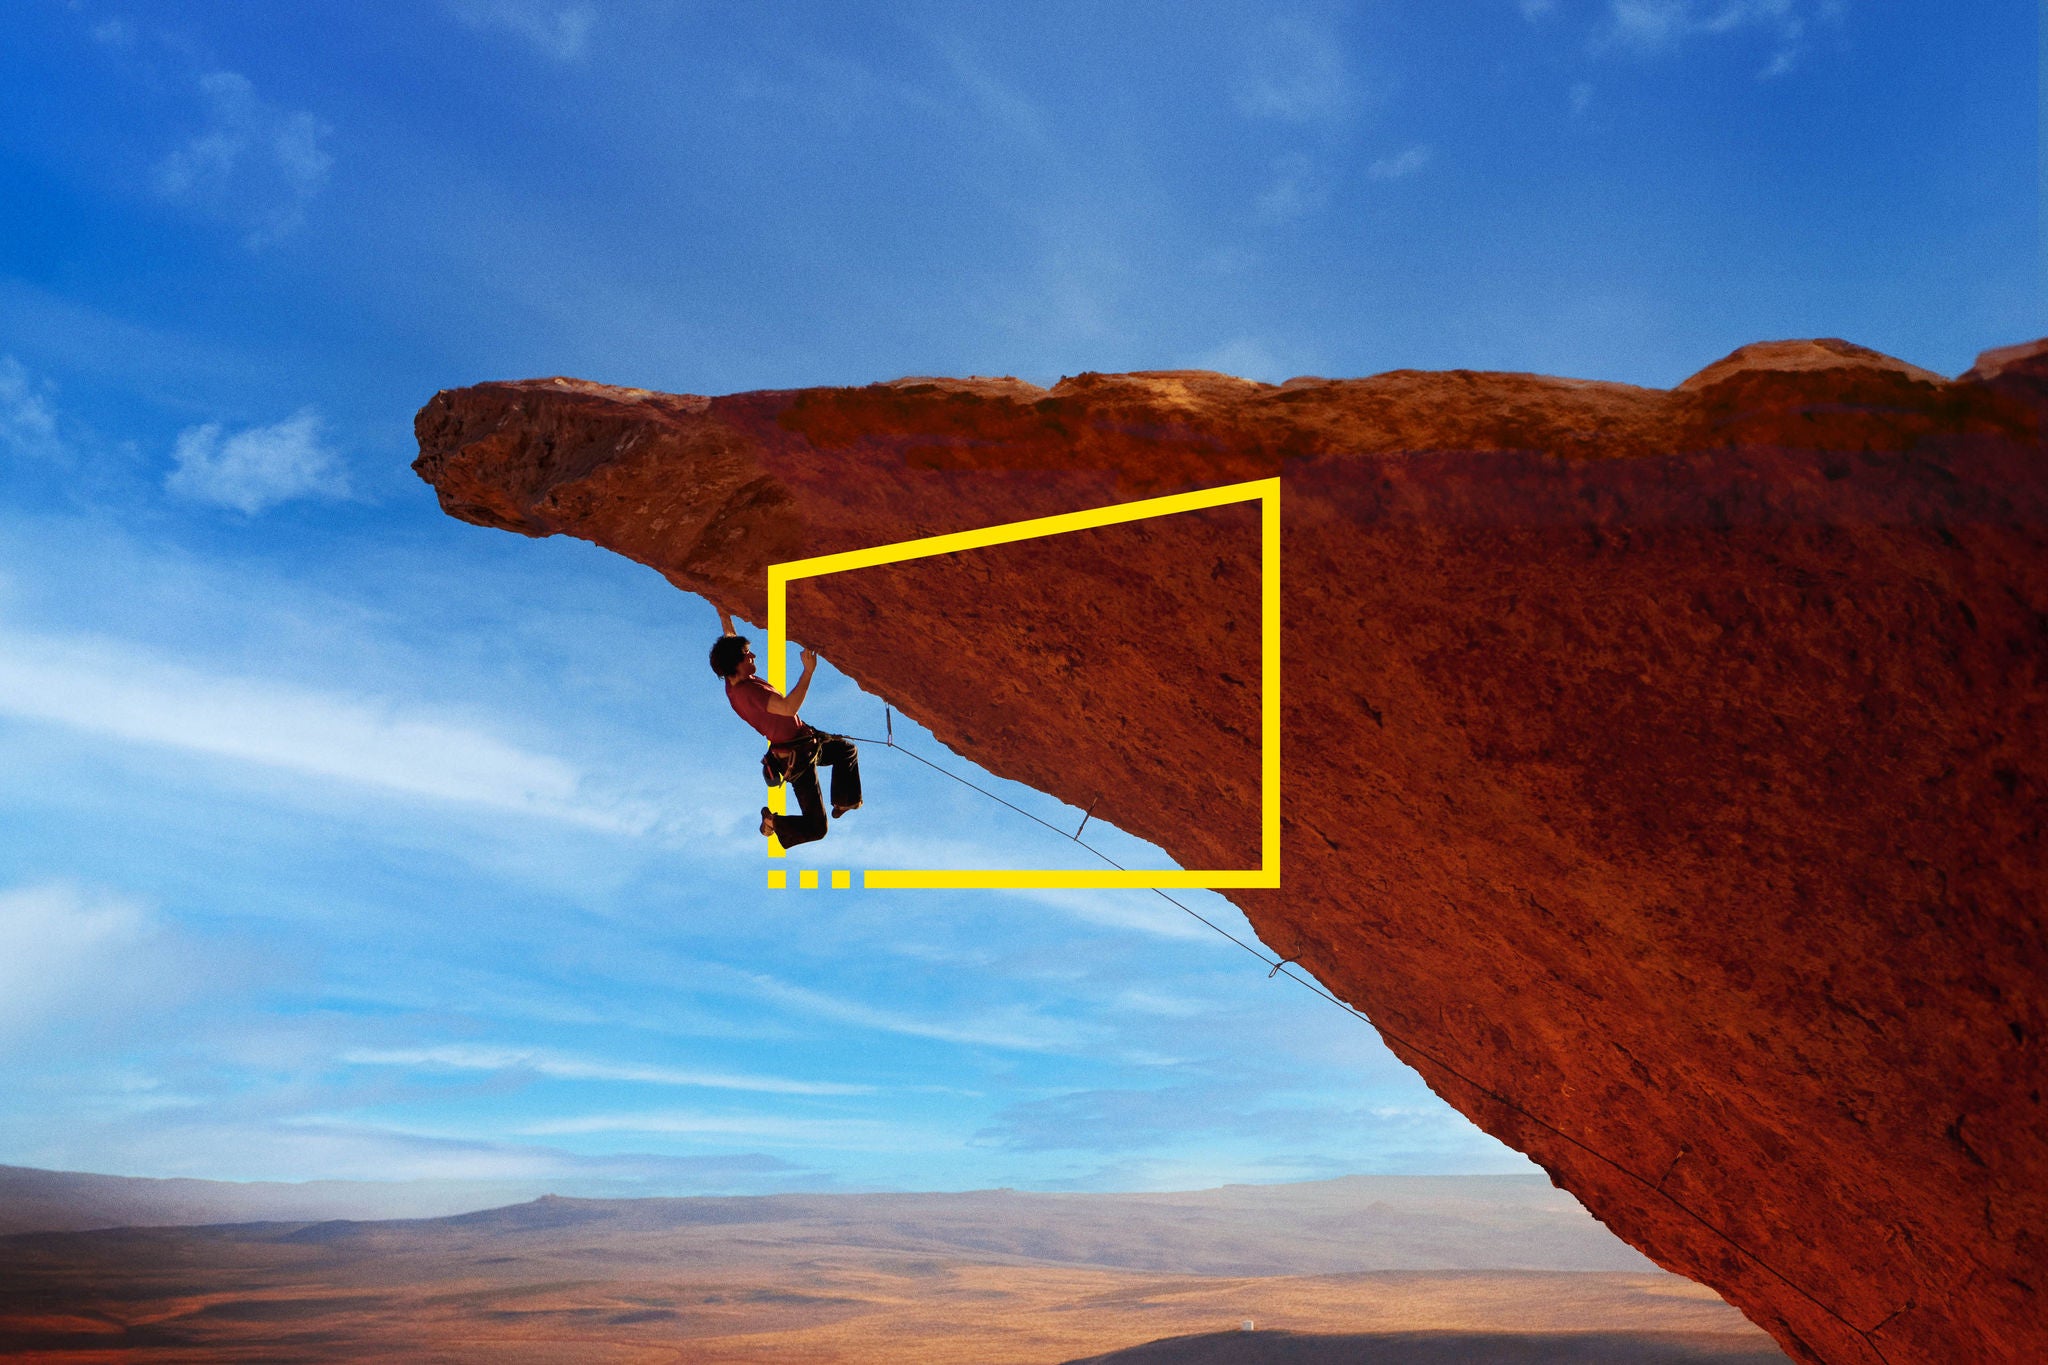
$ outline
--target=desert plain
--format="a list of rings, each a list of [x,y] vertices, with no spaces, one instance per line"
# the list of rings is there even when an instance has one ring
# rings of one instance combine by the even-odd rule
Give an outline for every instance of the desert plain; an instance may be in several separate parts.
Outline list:
[[[1588,1362],[1597,1365],[1761,1364],[1785,1359],[1768,1338],[1705,1287],[1656,1269],[1540,1177],[1372,1177],[1170,1194],[839,1194],[670,1199],[543,1198],[454,1216],[47,1229],[0,1236],[0,1349],[10,1361],[333,1362],[372,1359],[461,1362],[829,1362],[833,1365],[1113,1362],[1124,1365],[1376,1362]],[[35,1207],[44,1223],[63,1221],[48,1197]],[[126,1200],[123,1216],[149,1217],[147,1201]],[[179,1217],[205,1216],[188,1188]]]

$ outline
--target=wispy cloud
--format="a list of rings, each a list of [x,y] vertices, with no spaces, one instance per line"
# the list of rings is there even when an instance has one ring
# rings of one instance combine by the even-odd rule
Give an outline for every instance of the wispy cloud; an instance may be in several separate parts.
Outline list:
[[[1350,114],[1357,93],[1339,39],[1328,25],[1297,16],[1275,18],[1261,29],[1249,46],[1234,92],[1237,108],[1248,117],[1300,124],[1339,122]]]
[[[488,808],[614,832],[642,833],[653,824],[654,813],[634,803],[593,794],[574,765],[525,750],[476,728],[416,712],[384,699],[324,694],[261,679],[208,674],[111,641],[0,632],[0,711],[127,741],[167,746],[404,795]]]
[[[334,130],[309,112],[285,109],[262,98],[248,78],[232,71],[210,71],[195,78],[207,117],[203,129],[160,160],[154,170],[155,189],[165,198],[244,226],[246,244],[254,250],[271,244],[303,225],[307,208],[326,183],[334,160],[322,145]]]
[[[975,1133],[976,1140],[1016,1151],[1090,1150],[1120,1152],[1185,1143],[1193,1135],[1247,1139],[1270,1148],[1290,1143],[1312,1148],[1319,1133],[1335,1130],[1375,1133],[1381,1141],[1426,1143],[1464,1125],[1435,1105],[1362,1105],[1332,1102],[1327,1095],[1291,1095],[1252,1080],[1241,1079],[1232,1084],[1206,1082],[1141,1089],[1109,1089],[1077,1091],[1014,1104],[999,1113],[994,1124]]]
[[[183,1122],[162,1114],[149,1115],[136,1124],[96,1135],[90,1153],[79,1152],[60,1139],[32,1140],[21,1155],[38,1164],[226,1179],[306,1180],[311,1172],[326,1178],[377,1181],[509,1181],[538,1183],[482,1202],[510,1202],[546,1192],[599,1196],[748,1193],[827,1188],[836,1183],[829,1174],[757,1152],[682,1157],[647,1153],[581,1154],[541,1145],[460,1137],[332,1115],[265,1116],[260,1113],[224,1118],[216,1110]],[[385,1192],[402,1200],[409,1192],[387,1187]]]
[[[226,437],[218,422],[187,428],[178,435],[173,454],[175,467],[165,480],[167,490],[192,499],[235,508],[252,515],[281,502],[306,497],[347,495],[348,483],[337,455],[321,440],[321,420],[314,409],[306,408],[276,424],[247,428]]]
[[[522,39],[542,55],[558,61],[572,61],[582,56],[598,17],[596,6],[589,3],[556,4],[549,0],[448,0],[447,8],[457,19],[476,29],[500,28]]]
[[[1134,270],[1121,226],[1098,206],[1061,203],[1047,208],[1030,230],[1035,239],[1034,254],[1024,273],[1025,283],[1006,299],[1004,323],[1018,334],[1042,338],[1050,352],[1089,353],[1119,344],[1128,330],[1122,304],[1131,286]]]
[[[132,23],[125,19],[117,16],[102,21],[93,25],[89,31],[90,35],[94,40],[110,47],[119,48],[132,47],[136,41],[136,31]]]
[[[1758,73],[1759,79],[1770,79],[1790,73],[1798,64],[1800,51],[1796,40],[1786,44],[1773,53],[1766,65]]]
[[[600,1081],[794,1095],[848,1095],[873,1093],[873,1086],[793,1080],[774,1076],[752,1076],[597,1061],[540,1050],[455,1044],[420,1048],[360,1049],[343,1054],[341,1060],[350,1065],[505,1072],[526,1072],[554,1079]]]
[[[952,73],[970,99],[976,113],[985,124],[1009,142],[1041,152],[1049,152],[1055,147],[1041,108],[1015,87],[999,78],[964,44],[954,41],[945,45],[944,54]]]
[[[1404,178],[1420,171],[1430,163],[1433,157],[1432,148],[1416,144],[1392,156],[1381,158],[1370,164],[1367,173],[1372,179],[1385,180]]]
[[[16,456],[30,459],[55,460],[63,454],[64,446],[59,436],[56,413],[51,398],[54,388],[46,381],[39,381],[12,356],[0,357],[0,445]]]
[[[1327,177],[1309,156],[1289,153],[1274,162],[1274,178],[1256,199],[1254,206],[1257,219],[1268,224],[1283,224],[1303,219],[1322,207],[1328,200]]]
[[[877,1120],[849,1118],[811,1118],[748,1114],[707,1114],[682,1111],[588,1115],[544,1121],[519,1130],[526,1136],[560,1136],[618,1132],[706,1138],[727,1142],[739,1140],[777,1145],[904,1149],[902,1127]]]
[[[1205,1003],[1185,996],[1169,995],[1142,989],[1127,989],[1117,994],[1115,1001],[1117,1007],[1139,1013],[1169,1018],[1188,1018],[1204,1013]],[[1172,1059],[1156,1059],[1162,1064],[1171,1064]]]
[[[1020,1010],[952,1023],[923,1019],[854,1001],[846,1000],[759,974],[743,973],[740,977],[761,997],[812,1015],[873,1030],[964,1045],[992,1047],[1018,1051],[1056,1051],[1075,1047],[1081,1041],[1074,1026]]]
[[[1175,1142],[1197,1128],[1243,1130],[1251,1108],[1265,1100],[1262,1093],[1246,1098],[1228,1094],[1213,1085],[1185,1085],[1156,1088],[1077,1091],[1011,1105],[1000,1113],[995,1124],[976,1133],[976,1139],[1019,1151],[1084,1150],[1118,1151]]]
[[[1202,926],[1190,916],[1155,895],[1126,892],[1075,891],[1052,889],[1024,889],[1008,891],[1003,894],[1049,908],[1084,922],[1163,938],[1201,941],[1216,937],[1212,931]]]
[[[231,346],[193,331],[160,329],[90,305],[63,292],[42,288],[18,278],[0,277],[0,343],[37,355],[38,365],[73,377],[115,375],[141,393],[188,402],[201,395],[244,391],[253,384],[284,383],[289,366],[263,348]],[[54,412],[61,435],[77,414],[57,406],[52,385],[32,369],[24,371],[28,391],[39,395]]]
[[[0,1042],[31,1028],[53,1010],[62,1009],[82,995],[92,997],[105,988],[110,960],[130,952],[152,933],[147,910],[136,900],[61,883],[46,883],[0,891]]]
[[[1618,49],[1647,55],[1673,51],[1691,38],[1719,36],[1747,30],[1761,31],[1773,38],[1772,54],[1758,75],[1765,79],[1785,74],[1796,67],[1815,23],[1839,23],[1846,11],[1845,0],[1610,0],[1607,19],[1595,36],[1595,49]]]

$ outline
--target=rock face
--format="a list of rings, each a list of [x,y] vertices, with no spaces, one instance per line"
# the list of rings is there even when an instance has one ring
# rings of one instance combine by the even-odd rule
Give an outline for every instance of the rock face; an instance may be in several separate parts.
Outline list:
[[[679,397],[559,379],[484,385],[437,395],[418,416],[419,470],[452,516],[529,535],[572,534],[614,549],[751,619],[762,619],[767,563],[1267,476],[1283,479],[1283,886],[1231,893],[1266,942],[1364,1012],[1443,1097],[1544,1167],[1609,1226],[1664,1265],[1714,1286],[1803,1360],[1837,1362],[2048,1360],[2048,1109],[2044,1109],[2043,749],[2048,691],[2048,342],[1992,352],[1954,383],[1849,343],[1823,340],[1748,345],[1671,391],[1511,374],[1406,372],[1269,386],[1198,372],[1076,376],[1047,391],[1012,380],[906,380],[863,388]],[[1246,506],[803,582],[791,590],[790,631],[975,762],[1063,797],[1203,868],[1257,863],[1257,521]]]

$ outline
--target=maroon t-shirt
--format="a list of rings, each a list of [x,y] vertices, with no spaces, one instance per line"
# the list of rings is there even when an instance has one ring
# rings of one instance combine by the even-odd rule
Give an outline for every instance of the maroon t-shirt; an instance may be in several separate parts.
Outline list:
[[[783,696],[758,676],[726,682],[726,695],[734,711],[772,744],[793,740],[801,731],[803,723],[796,717],[777,714],[769,710],[769,699]]]

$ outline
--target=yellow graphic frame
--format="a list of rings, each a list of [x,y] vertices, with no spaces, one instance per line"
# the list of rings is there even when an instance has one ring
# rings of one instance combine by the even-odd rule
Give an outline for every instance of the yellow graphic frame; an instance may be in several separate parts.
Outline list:
[[[1275,477],[769,565],[767,571],[768,683],[783,692],[787,681],[786,595],[792,581],[1254,500],[1261,510],[1261,864],[1255,869],[1193,870],[954,869],[870,869],[861,874],[866,889],[1171,888],[1277,888],[1280,884],[1280,479]],[[771,808],[783,812],[785,788],[771,791]],[[773,835],[766,837],[771,858],[787,855]],[[770,871],[771,887],[788,886],[787,873]],[[833,873],[833,886],[848,885],[844,872]],[[800,884],[815,887],[816,873],[806,873]]]

